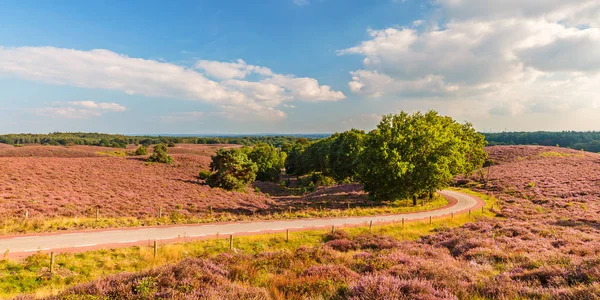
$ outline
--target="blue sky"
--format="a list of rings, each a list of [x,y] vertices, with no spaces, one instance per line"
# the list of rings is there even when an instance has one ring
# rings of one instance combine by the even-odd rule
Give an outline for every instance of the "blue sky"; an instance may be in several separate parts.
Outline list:
[[[124,133],[305,133],[341,131],[354,127],[372,129],[382,114],[434,109],[462,121],[470,121],[480,130],[600,130],[599,113],[600,32],[599,28],[600,6],[597,1],[535,0],[531,1],[417,0],[354,1],[346,0],[272,0],[268,1],[3,1],[0,11],[0,132],[90,131]]]

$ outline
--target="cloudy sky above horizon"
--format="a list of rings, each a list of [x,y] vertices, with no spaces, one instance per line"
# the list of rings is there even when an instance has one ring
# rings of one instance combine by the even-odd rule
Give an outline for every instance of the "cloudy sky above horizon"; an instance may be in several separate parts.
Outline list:
[[[430,0],[380,0],[144,1],[10,1],[3,1],[0,13],[0,133],[70,131],[89,131],[132,134],[273,133],[318,133],[342,131],[352,128],[373,129],[383,114],[435,110],[461,121],[470,121],[479,131],[600,130],[600,1],[594,0]]]

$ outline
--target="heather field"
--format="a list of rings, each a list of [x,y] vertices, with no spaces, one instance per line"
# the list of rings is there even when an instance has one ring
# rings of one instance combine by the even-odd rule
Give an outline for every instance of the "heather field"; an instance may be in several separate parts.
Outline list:
[[[98,208],[102,217],[148,217],[157,215],[160,206],[166,214],[175,211],[179,214],[186,215],[207,211],[210,205],[216,210],[252,210],[269,208],[274,202],[263,194],[227,192],[200,184],[196,177],[200,169],[207,169],[210,162],[210,155],[223,145],[179,145],[168,150],[175,160],[173,165],[145,163],[142,156],[125,156],[125,150],[90,146],[45,146],[5,147],[0,150],[0,214],[4,216],[23,216],[28,209],[30,218],[81,217],[93,217]]]
[[[174,160],[173,164],[150,164],[145,161],[146,156],[132,156],[127,154],[136,150],[134,146],[122,149],[93,146],[48,146],[0,147],[0,216],[0,234],[39,232],[75,229],[99,228],[245,220],[252,218],[269,219],[323,217],[393,213],[417,210],[433,209],[447,204],[446,199],[440,198],[416,208],[410,207],[408,203],[380,203],[376,205],[367,199],[367,195],[359,184],[348,184],[317,188],[314,192],[303,193],[297,189],[284,188],[275,183],[259,182],[247,188],[245,192],[227,191],[205,185],[197,177],[200,170],[207,169],[216,150],[222,147],[241,147],[237,145],[210,145],[178,144],[167,149]]]
[[[501,200],[493,210],[497,215],[493,218],[481,218],[457,228],[442,227],[415,240],[405,240],[398,235],[360,233],[348,234],[341,232],[327,236],[317,245],[284,250],[251,253],[243,252],[226,253],[215,257],[193,258],[183,262],[133,274],[121,274],[71,288],[59,297],[91,295],[112,298],[216,299],[237,297],[241,299],[302,299],[306,298],[345,299],[514,299],[524,298],[545,299],[600,299],[600,155],[552,147],[522,146],[498,146],[487,148],[495,165],[489,168],[488,183],[479,182],[479,176],[457,180],[457,184],[495,193]]]

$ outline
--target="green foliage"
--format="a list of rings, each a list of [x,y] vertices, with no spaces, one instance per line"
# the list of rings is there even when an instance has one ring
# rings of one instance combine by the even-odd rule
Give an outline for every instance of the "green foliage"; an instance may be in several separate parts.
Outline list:
[[[574,131],[550,132],[538,131],[540,132],[511,132],[489,133],[484,133],[486,139],[490,145],[533,145],[554,146],[559,147],[561,146],[574,149],[583,149],[590,152],[600,152],[600,132],[578,132]]]
[[[201,170],[199,173],[198,178],[201,180],[208,180],[208,179],[211,175],[212,173],[209,171],[205,170]]]
[[[338,135],[332,143],[330,149],[329,162],[330,170],[332,177],[339,181],[343,181],[347,179],[351,180],[358,177],[358,168],[360,155],[364,149],[364,140],[366,136],[365,132],[361,130],[353,129]]]
[[[300,138],[296,136],[233,136],[221,137],[217,136],[203,137],[178,137],[144,136],[130,136],[109,134],[93,133],[87,133],[55,132],[48,134],[14,134],[0,135],[0,143],[11,144],[11,145],[20,144],[64,145],[85,145],[124,148],[129,144],[142,145],[149,146],[153,144],[165,143],[171,147],[178,143],[199,144],[227,144],[254,145],[264,143],[277,147],[281,147],[285,144],[291,144],[299,139],[303,143],[308,143],[310,138],[312,140],[324,137],[325,135],[305,135],[306,138]]]
[[[286,173],[292,175],[299,175],[306,174],[306,167],[303,162],[303,154],[307,146],[305,143],[296,142],[291,149],[287,154],[287,158],[285,164]]]
[[[255,180],[258,169],[257,165],[249,159],[246,153],[240,149],[226,149],[222,148],[212,157],[212,161],[210,167],[213,174],[208,178],[207,183],[212,187],[217,187],[229,190],[243,191],[247,185]]]
[[[425,114],[417,113],[410,115],[404,112],[397,115],[385,115],[376,129],[368,134],[365,143],[365,148],[360,157],[360,179],[372,199],[387,199],[410,198],[416,195],[420,196],[448,186],[453,176],[465,173],[470,173],[481,167],[487,157],[484,150],[485,142],[482,136],[477,133],[469,123],[460,124],[449,117],[440,116],[437,112],[431,111]]]
[[[171,164],[173,161],[172,157],[170,157],[167,153],[167,146],[164,144],[159,144],[154,147],[154,149],[152,154],[147,160],[148,162],[152,162],[161,163]]]
[[[331,146],[333,142],[339,134],[337,133],[332,136],[328,138],[322,139],[316,142],[309,145],[306,149],[301,160],[303,164],[304,170],[304,174],[315,172],[319,172],[323,173],[330,174],[330,169],[329,158],[331,150]]]
[[[148,153],[148,149],[147,147],[142,145],[143,146],[140,146],[136,149],[135,154],[136,155],[138,156],[143,155],[147,155]]]
[[[168,142],[168,147],[175,147],[175,145],[174,140],[173,142],[172,140]]]
[[[260,181],[278,182],[281,170],[284,166],[285,158],[286,157],[285,153],[281,153],[273,146],[264,143],[256,146],[248,153],[248,158],[257,164],[258,169],[256,179]]]
[[[313,173],[311,176],[311,180],[314,185],[319,186],[326,186],[324,187],[332,186],[338,183],[336,181],[334,178],[324,175],[321,173]]]

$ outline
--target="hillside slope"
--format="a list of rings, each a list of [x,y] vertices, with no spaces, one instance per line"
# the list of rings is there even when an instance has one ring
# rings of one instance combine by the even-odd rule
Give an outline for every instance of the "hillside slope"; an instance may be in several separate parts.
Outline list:
[[[62,295],[92,295],[104,297],[144,297],[142,288],[151,284],[152,297],[186,299],[185,287],[205,286],[195,290],[194,297],[248,297],[256,299],[300,299],[308,297],[367,299],[459,299],[472,298],[501,299],[529,298],[548,299],[597,299],[600,294],[600,224],[599,187],[600,155],[550,147],[501,146],[488,148],[491,158],[496,162],[487,185],[470,182],[497,194],[501,199],[497,218],[481,219],[459,228],[447,229],[414,241],[397,241],[390,237],[369,235],[349,236],[341,232],[329,236],[327,242],[313,248],[302,247],[293,251],[264,252],[255,254],[229,253],[213,258],[189,261],[151,271],[113,276],[70,289]]]

